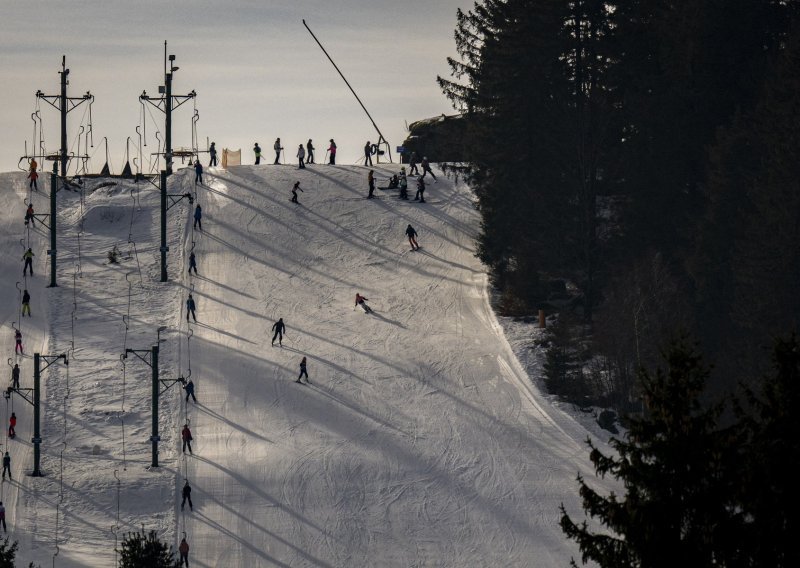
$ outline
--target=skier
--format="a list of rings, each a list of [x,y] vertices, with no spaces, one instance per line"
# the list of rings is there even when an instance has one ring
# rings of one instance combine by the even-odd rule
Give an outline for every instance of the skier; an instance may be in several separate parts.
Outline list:
[[[34,170],[32,169],[29,174],[28,178],[30,179],[29,188],[35,191],[38,191],[38,183],[37,185],[38,173]]]
[[[209,147],[209,152],[210,158],[209,167],[216,166],[217,166],[217,151],[215,146],[215,142],[211,142],[210,149]]]
[[[314,151],[315,149],[312,143],[312,139],[309,139],[306,145],[307,157],[306,164],[314,164]]]
[[[189,320],[189,315],[191,314],[195,322],[197,321],[195,311],[196,307],[195,302],[191,293],[190,293],[186,302],[186,306],[187,310],[186,317],[187,323]]]
[[[187,543],[186,538],[182,538],[179,547],[180,558],[179,563],[179,567],[184,565],[188,568],[189,566],[188,558],[189,548],[188,541]]]
[[[300,144],[297,153],[297,157],[299,162],[298,169],[305,169],[304,160],[306,153],[305,155],[305,150],[302,144]]]
[[[311,384],[308,378],[307,369],[307,358],[304,356],[300,363],[300,374],[295,382],[302,383],[301,379],[304,375],[306,379],[306,383]]]
[[[24,262],[23,275],[24,277],[27,269],[30,269],[30,275],[33,276],[32,264],[32,260],[35,255],[34,254],[31,248],[28,248],[26,252],[24,253],[23,258]]]
[[[371,308],[365,303],[369,300],[357,292],[355,299],[355,306],[359,306],[363,309],[366,314],[368,314],[372,312]]]
[[[196,174],[195,181],[195,185],[199,184],[203,186],[202,176],[203,170],[203,166],[197,158],[194,166]]]
[[[368,176],[368,183],[369,189],[367,198],[370,199],[374,197],[373,193],[374,193],[375,186],[374,175],[374,170],[370,170]]]
[[[32,172],[33,172],[37,171],[38,167],[38,163],[37,162],[34,157],[34,159],[31,159],[30,164],[29,170]]]
[[[26,313],[31,318],[30,304],[29,306],[30,300],[30,294],[26,288],[23,293],[22,300],[22,317],[24,317]]]
[[[194,384],[191,379],[185,384],[184,388],[186,392],[186,402],[188,403],[190,395],[196,404],[197,400],[194,391]]]
[[[270,328],[274,331],[274,333],[271,344],[274,346],[274,342],[276,338],[279,340],[279,345],[282,346],[282,338],[285,331],[285,325],[282,318],[278,318],[280,319]]]
[[[188,272],[191,273],[193,268],[195,273],[197,276],[197,272],[196,257],[194,251],[190,253],[189,262],[189,268]]]
[[[29,204],[26,211],[25,218],[25,225],[28,225],[29,223],[33,226],[35,226],[34,209],[32,205],[33,204]]]
[[[423,173],[421,177],[424,178],[426,174],[430,173],[434,180],[434,181],[438,181],[435,175],[432,171],[427,157],[423,157],[421,164],[423,171]]]
[[[202,232],[202,221],[201,223],[202,215],[202,208],[198,202],[198,204],[195,209],[194,216],[194,223],[193,228],[198,228]]]
[[[9,426],[8,435],[11,439],[15,437],[15,429],[17,421],[16,415],[13,411],[9,420]]]
[[[191,442],[193,439],[191,432],[187,424],[185,424],[181,432],[182,442],[183,440],[182,452],[185,454],[187,447],[190,454],[193,454],[191,444]]]
[[[259,165],[260,164],[261,154],[261,149],[258,143],[256,142],[253,149],[255,156],[255,165]]]
[[[193,511],[193,504],[191,498],[191,487],[187,479],[182,489],[182,497],[181,510],[183,510],[186,502],[188,501],[191,510]]]
[[[298,201],[297,192],[298,190],[302,192],[303,192],[302,188],[300,188],[300,182],[296,181],[291,191],[292,191],[292,197],[290,201],[294,203],[299,203]]]
[[[7,532],[7,527],[5,517],[5,508],[1,500],[0,503],[0,523],[2,523],[3,528],[4,532]]]
[[[417,234],[416,230],[412,227],[409,223],[405,233],[408,237],[409,242],[412,248],[411,250],[414,251],[418,250],[420,248],[416,240]]]
[[[17,353],[24,354],[22,342],[22,335],[20,330],[16,328],[15,333],[15,353]]]
[[[333,139],[330,139],[330,145],[328,149],[329,155],[330,155],[329,162],[330,165],[335,165],[335,159],[337,150],[337,146]]]
[[[20,387],[19,378],[20,380],[20,369],[18,364],[15,364],[12,370],[12,384],[11,389],[19,389]]]
[[[365,166],[367,165],[372,166],[371,153],[372,155],[372,149],[370,141],[367,141],[364,148],[365,162]]]
[[[424,196],[425,187],[425,183],[423,177],[419,177],[417,183],[417,191],[414,200],[418,200],[421,203],[425,203]]]
[[[402,166],[399,178],[400,199],[408,200],[408,183],[406,175],[405,168]]]
[[[280,161],[280,156],[281,152],[283,149],[281,145],[280,138],[277,138],[273,146],[274,149],[276,154],[274,164],[272,165],[278,165]]]
[[[9,480],[13,480],[10,467],[11,465],[11,459],[8,451],[6,451],[3,457],[3,462],[2,479],[5,480],[6,471],[8,472]]]
[[[412,152],[409,162],[409,175],[419,175],[418,168],[417,169],[418,157],[416,152]]]

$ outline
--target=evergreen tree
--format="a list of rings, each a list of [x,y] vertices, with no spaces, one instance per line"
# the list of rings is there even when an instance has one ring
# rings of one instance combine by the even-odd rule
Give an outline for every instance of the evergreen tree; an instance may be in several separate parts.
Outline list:
[[[737,495],[742,518],[746,520],[746,526],[740,541],[745,543],[752,566],[765,566],[780,568],[800,566],[800,550],[794,541],[800,530],[800,524],[796,506],[800,499],[800,488],[794,478],[796,464],[800,463],[800,420],[797,416],[797,410],[800,406],[800,344],[793,334],[789,339],[776,341],[773,356],[774,372],[766,377],[759,394],[747,390],[746,399],[749,404],[747,415],[740,411],[743,429],[742,460],[736,464],[736,475],[741,478],[740,491]]]
[[[122,543],[119,551],[119,568],[176,568],[178,565],[171,547],[159,540],[156,531],[151,531],[146,535],[143,529],[142,532],[128,533]]]
[[[616,455],[606,456],[590,443],[590,458],[599,477],[610,475],[624,483],[625,494],[602,496],[579,477],[580,493],[586,513],[607,528],[600,532],[593,532],[587,521],[577,524],[567,514],[562,504],[561,527],[567,536],[578,543],[584,563],[591,560],[604,567],[624,567],[673,568],[677,566],[707,567],[716,566],[720,549],[727,557],[729,547],[737,545],[728,538],[733,532],[730,493],[725,474],[726,454],[724,450],[727,433],[718,430],[716,426],[721,410],[720,404],[704,410],[700,398],[709,372],[693,349],[687,346],[684,339],[672,343],[665,357],[668,371],[659,370],[652,376],[643,370],[640,375],[646,408],[644,415],[627,419],[628,432],[625,439],[611,439]]]
[[[589,318],[594,297],[595,257],[597,251],[596,204],[609,121],[602,113],[612,107],[612,98],[604,86],[604,76],[611,59],[603,50],[609,36],[611,12],[605,3],[594,0],[582,0],[569,4],[554,0],[485,0],[466,13],[459,11],[456,44],[461,60],[448,59],[457,82],[438,78],[442,90],[466,116],[471,144],[468,150],[469,178],[477,196],[482,219],[477,255],[489,266],[493,284],[532,304],[543,295],[543,283],[557,274],[572,278],[583,291],[585,312]]]
[[[2,541],[0,541],[0,568],[14,568],[14,561],[16,556],[16,552],[18,548],[18,542],[15,541],[9,545],[9,538],[7,537]]]

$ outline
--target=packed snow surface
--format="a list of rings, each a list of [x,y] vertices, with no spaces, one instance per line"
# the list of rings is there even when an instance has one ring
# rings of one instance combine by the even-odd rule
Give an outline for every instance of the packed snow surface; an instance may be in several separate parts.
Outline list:
[[[168,282],[160,283],[159,190],[148,181],[85,180],[83,188],[58,192],[57,288],[50,288],[49,235],[40,218],[35,227],[24,227],[25,199],[32,199],[37,214],[49,212],[49,174],[40,176],[40,192],[29,194],[24,173],[0,174],[2,325],[10,365],[20,363],[23,389],[33,388],[33,353],[68,356],[69,365],[53,357],[42,361],[42,477],[31,477],[33,419],[31,390],[12,394],[0,413],[6,424],[12,410],[19,418],[16,439],[5,439],[15,479],[1,484],[10,537],[19,541],[18,562],[66,567],[115,566],[115,549],[130,530],[153,529],[174,546],[186,535],[193,567],[257,567],[564,566],[578,552],[558,528],[559,504],[580,515],[575,474],[591,475],[585,429],[541,395],[514,356],[488,303],[486,271],[473,254],[479,220],[469,188],[439,174],[426,193],[427,203],[398,200],[395,190],[377,190],[375,199],[367,200],[367,167],[314,165],[302,170],[286,165],[206,170],[203,185],[194,185],[194,172],[183,168],[168,179]],[[159,345],[159,468],[152,468],[152,346]],[[35,252],[34,277],[22,278],[22,254],[28,245]],[[287,330],[282,346],[271,344],[273,323],[282,316]],[[193,432],[193,454],[181,452],[180,430],[187,423]],[[180,489],[188,478],[195,510],[180,509]],[[194,381],[198,403],[185,403],[180,377]],[[412,252],[403,231],[410,222],[418,231],[421,250]],[[379,187],[400,167],[380,164],[374,168]],[[20,317],[21,289],[30,290],[32,317]],[[13,326],[22,327],[25,356],[14,355]],[[190,292],[197,303],[197,322],[186,320],[185,300]],[[367,297],[374,312],[367,315],[353,304],[356,291]],[[307,358],[310,385],[295,383],[303,356]],[[202,204],[202,230],[192,228],[195,204]],[[199,275],[187,274],[189,251],[196,253]],[[300,181],[299,204],[290,202],[293,182]],[[109,252],[117,246],[119,262],[109,263]]]

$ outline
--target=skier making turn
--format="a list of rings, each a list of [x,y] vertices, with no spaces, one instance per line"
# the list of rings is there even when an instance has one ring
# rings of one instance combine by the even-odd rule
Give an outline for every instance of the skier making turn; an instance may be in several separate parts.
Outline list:
[[[366,314],[372,313],[372,309],[365,302],[369,300],[357,292],[355,299],[355,306],[359,306],[363,309]]]
[[[416,240],[417,234],[416,230],[411,226],[413,225],[409,224],[405,232],[408,238],[410,244],[412,248],[411,250],[414,251],[418,250],[420,248]]]

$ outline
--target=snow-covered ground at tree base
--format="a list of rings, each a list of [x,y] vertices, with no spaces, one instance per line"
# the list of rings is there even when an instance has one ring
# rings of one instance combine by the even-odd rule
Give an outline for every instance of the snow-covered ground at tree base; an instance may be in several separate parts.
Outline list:
[[[205,185],[194,186],[194,172],[184,168],[169,178],[169,194],[195,194],[203,209],[202,231],[192,229],[193,205],[182,199],[168,210],[168,283],[160,283],[159,190],[149,182],[86,179],[83,190],[58,192],[57,288],[49,288],[49,236],[40,220],[29,231],[22,223],[28,191],[24,173],[0,174],[0,282],[4,299],[0,320],[9,364],[20,362],[23,389],[33,388],[33,353],[68,356],[42,370],[42,477],[32,477],[33,407],[16,392],[3,405],[0,417],[6,425],[12,410],[19,418],[16,439],[3,441],[11,456],[14,479],[1,484],[10,537],[19,542],[18,563],[65,567],[114,566],[123,535],[145,527],[175,546],[185,534],[193,567],[565,566],[579,551],[559,530],[559,504],[582,519],[576,474],[594,478],[585,439],[596,435],[542,394],[512,349],[490,306],[485,269],[473,254],[479,219],[469,187],[443,177],[428,185],[425,204],[398,200],[394,190],[380,190],[368,201],[366,167],[313,165],[302,171],[287,165],[206,170]],[[126,348],[147,353],[160,340],[159,469],[151,468],[151,367]],[[49,173],[31,198],[37,213],[49,213]],[[199,402],[185,404],[180,384],[168,387],[178,377],[192,377]],[[22,255],[29,242],[35,254],[35,277],[22,278]],[[185,422],[192,428],[194,455],[181,453],[179,431]],[[271,346],[271,325],[281,316],[287,325],[283,346]],[[180,510],[180,488],[189,479],[195,510]],[[403,231],[410,222],[418,231],[421,250],[412,253]],[[20,317],[21,288],[31,291],[33,317]],[[187,323],[184,305],[190,291],[196,300],[198,321]],[[26,356],[14,355],[13,325],[22,328]],[[368,315],[353,306],[356,291],[366,296],[375,313]],[[303,356],[307,357],[310,386],[295,383]],[[399,165],[375,166],[379,187]],[[199,276],[186,273],[191,249],[197,254]],[[290,202],[292,184],[300,180],[299,205]],[[111,264],[107,255],[116,244],[120,262]]]

